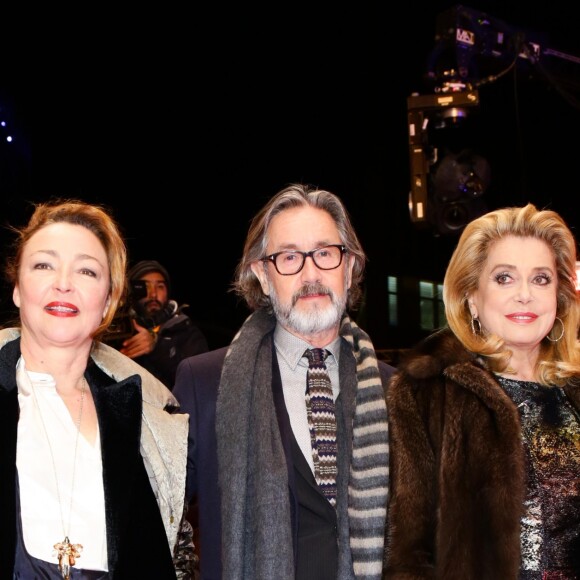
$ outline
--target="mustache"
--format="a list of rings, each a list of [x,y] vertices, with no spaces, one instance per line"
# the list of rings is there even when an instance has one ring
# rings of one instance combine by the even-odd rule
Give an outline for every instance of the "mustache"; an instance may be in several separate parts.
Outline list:
[[[297,291],[293,294],[292,299],[292,305],[294,306],[299,299],[306,296],[313,294],[317,294],[333,296],[333,293],[331,289],[321,284],[317,283],[310,283],[304,285]]]
[[[145,302],[144,306],[147,307],[151,305],[152,304],[156,304],[160,308],[162,307],[161,303],[158,300],[154,299],[146,302]]]

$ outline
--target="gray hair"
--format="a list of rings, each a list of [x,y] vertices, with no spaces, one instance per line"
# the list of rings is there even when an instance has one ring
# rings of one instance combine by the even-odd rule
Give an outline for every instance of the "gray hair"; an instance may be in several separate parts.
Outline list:
[[[336,223],[342,244],[346,246],[348,254],[354,257],[351,287],[348,292],[347,307],[352,310],[357,307],[362,297],[362,284],[364,270],[367,258],[355,231],[348,213],[340,198],[331,192],[300,184],[291,184],[273,196],[251,221],[242,257],[236,269],[232,290],[245,300],[251,311],[262,307],[271,308],[270,297],[264,294],[259,281],[251,269],[251,264],[263,258],[266,250],[268,228],[273,218],[287,209],[308,206],[326,211]]]

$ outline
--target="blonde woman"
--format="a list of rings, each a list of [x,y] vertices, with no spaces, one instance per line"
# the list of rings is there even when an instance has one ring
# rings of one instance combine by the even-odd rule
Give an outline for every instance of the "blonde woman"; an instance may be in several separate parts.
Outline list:
[[[449,326],[422,342],[401,365],[389,386],[387,402],[391,421],[391,498],[388,534],[389,549],[386,579],[443,579],[447,580],[574,579],[580,578],[580,354],[577,340],[579,316],[575,280],[576,246],[572,233],[558,214],[528,206],[500,209],[476,219],[466,227],[451,258],[444,281],[444,301]]]

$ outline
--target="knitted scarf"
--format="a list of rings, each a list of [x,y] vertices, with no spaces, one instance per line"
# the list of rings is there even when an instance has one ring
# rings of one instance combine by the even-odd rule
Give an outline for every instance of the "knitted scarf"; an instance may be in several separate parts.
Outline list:
[[[287,468],[272,395],[272,351],[271,334],[276,323],[275,317],[260,309],[248,317],[229,347],[222,372],[217,401],[216,424],[218,463],[218,477],[222,501],[222,515],[223,577],[229,580],[294,580],[294,561]],[[348,509],[351,551],[354,573],[356,579],[375,580],[381,579],[388,489],[388,435],[387,412],[375,351],[367,334],[345,315],[339,332],[351,345],[356,362],[358,383],[353,421],[353,436],[348,491]]]

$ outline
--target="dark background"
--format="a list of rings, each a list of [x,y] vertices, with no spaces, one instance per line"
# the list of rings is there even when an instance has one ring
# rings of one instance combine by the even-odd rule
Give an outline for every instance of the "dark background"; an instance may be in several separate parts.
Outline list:
[[[295,2],[260,6],[248,4],[190,7],[187,11],[167,6],[122,13],[104,8],[92,13],[37,14],[38,32],[32,34],[28,18],[5,20],[7,32],[1,38],[0,112],[10,123],[0,133],[14,132],[15,142],[0,144],[0,223],[22,225],[30,215],[30,202],[56,197],[76,197],[107,205],[123,228],[132,260],[159,259],[171,272],[175,298],[191,305],[188,312],[208,334],[211,346],[225,345],[248,313],[229,290],[250,219],[272,194],[292,182],[301,181],[332,190],[344,199],[368,255],[365,325],[379,348],[406,348],[416,335],[388,331],[385,318],[386,275],[409,276],[440,282],[457,238],[411,223],[407,204],[410,189],[407,99],[412,93],[432,94],[436,86],[425,77],[434,57],[437,16],[460,5],[450,2],[388,4],[375,7]],[[490,161],[492,180],[484,198],[488,208],[530,202],[559,211],[577,233],[580,112],[580,35],[571,2],[556,0],[548,2],[476,2],[466,5],[541,43],[543,74],[521,57],[510,72],[479,88],[480,106],[470,117],[470,141]],[[0,308],[6,319],[12,311],[10,292],[4,287]],[[492,73],[504,69],[503,57],[490,63]],[[1,231],[0,246],[5,249],[11,234]],[[545,49],[554,49],[574,59],[544,54]]]

